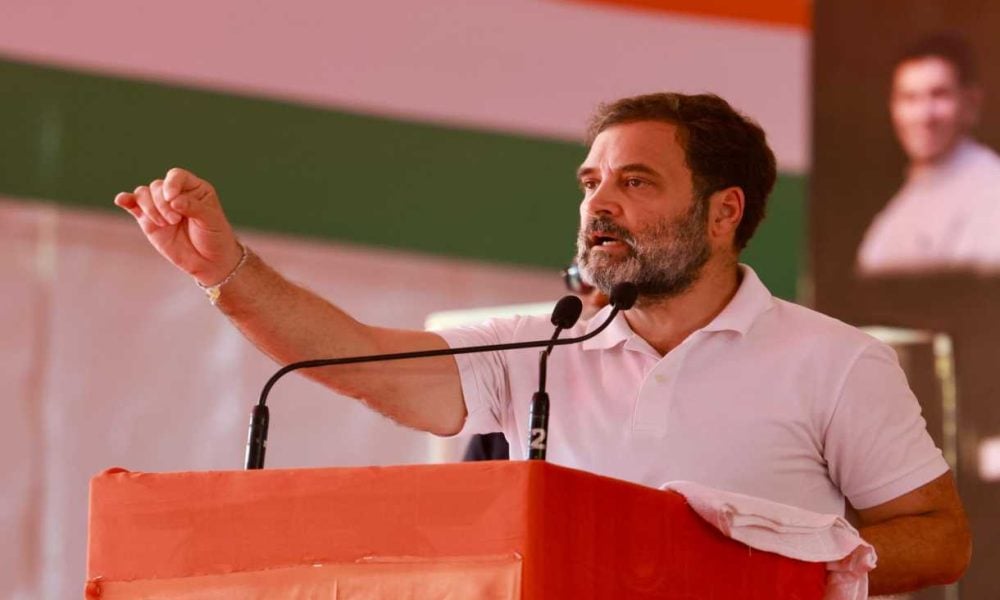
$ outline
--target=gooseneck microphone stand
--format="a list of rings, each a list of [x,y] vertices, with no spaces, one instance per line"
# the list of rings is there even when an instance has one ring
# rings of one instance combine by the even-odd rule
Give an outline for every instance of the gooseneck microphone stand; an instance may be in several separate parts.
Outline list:
[[[309,368],[431,357],[532,348],[544,348],[579,343],[593,338],[607,328],[621,310],[626,310],[634,304],[638,294],[634,284],[624,283],[617,286],[612,290],[611,301],[613,309],[607,319],[597,328],[585,335],[573,338],[542,340],[419,351],[300,361],[288,364],[277,371],[271,376],[262,389],[259,401],[252,411],[244,465],[247,470],[262,469],[264,465],[269,419],[269,413],[266,401],[271,389],[280,378],[293,371]]]
[[[539,363],[539,390],[533,394],[530,406],[529,421],[528,460],[546,460],[546,455],[548,431],[549,397],[545,390],[547,358],[551,351],[551,347],[540,352]]]
[[[529,419],[529,435],[527,456],[529,460],[545,460],[547,444],[549,405],[549,398],[545,390],[547,367],[547,359],[553,348],[555,342],[562,331],[575,325],[582,312],[582,301],[574,296],[566,296],[558,302],[552,314],[552,323],[556,328],[548,346],[540,352],[539,361],[539,390],[533,394],[530,406]]]

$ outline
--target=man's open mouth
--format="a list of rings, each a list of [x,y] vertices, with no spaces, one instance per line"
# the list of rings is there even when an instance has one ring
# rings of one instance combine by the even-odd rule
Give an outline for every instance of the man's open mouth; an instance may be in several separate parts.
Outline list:
[[[588,240],[590,247],[608,247],[625,246],[626,244],[623,240],[615,236],[605,232],[596,232],[589,235]]]

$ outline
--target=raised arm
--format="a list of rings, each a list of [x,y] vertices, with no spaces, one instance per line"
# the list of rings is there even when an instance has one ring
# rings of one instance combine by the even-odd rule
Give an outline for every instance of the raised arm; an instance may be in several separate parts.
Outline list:
[[[174,168],[163,179],[116,196],[114,203],[134,216],[151,245],[167,260],[205,286],[213,286],[233,275],[221,290],[217,305],[253,344],[281,364],[307,359],[443,348],[448,347],[442,338],[434,333],[378,328],[360,323],[335,306],[302,287],[288,281],[252,253],[238,269],[243,252],[211,184],[182,169]],[[442,435],[459,432],[466,416],[456,361],[450,357],[434,358],[304,370],[304,374],[336,391],[355,398],[404,425]]]

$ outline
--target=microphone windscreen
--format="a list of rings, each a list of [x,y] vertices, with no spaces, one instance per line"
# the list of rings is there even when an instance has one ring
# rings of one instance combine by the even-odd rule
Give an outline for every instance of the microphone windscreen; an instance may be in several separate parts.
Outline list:
[[[572,295],[568,295],[561,298],[556,304],[553,310],[551,320],[552,324],[558,328],[567,329],[573,327],[580,317],[583,309],[582,301],[577,297]]]
[[[629,282],[624,282],[614,286],[611,292],[609,300],[612,306],[620,310],[628,310],[634,305],[638,297],[638,290],[636,286]]]

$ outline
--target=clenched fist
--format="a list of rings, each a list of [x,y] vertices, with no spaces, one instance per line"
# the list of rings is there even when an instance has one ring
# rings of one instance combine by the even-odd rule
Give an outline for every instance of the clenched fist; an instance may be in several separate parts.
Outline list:
[[[161,255],[205,286],[215,285],[225,278],[240,261],[242,250],[224,213],[215,190],[211,184],[180,168],[171,168],[163,179],[158,179],[145,186],[139,186],[132,193],[122,192],[115,197],[115,204],[127,211],[135,217],[148,240]]]

